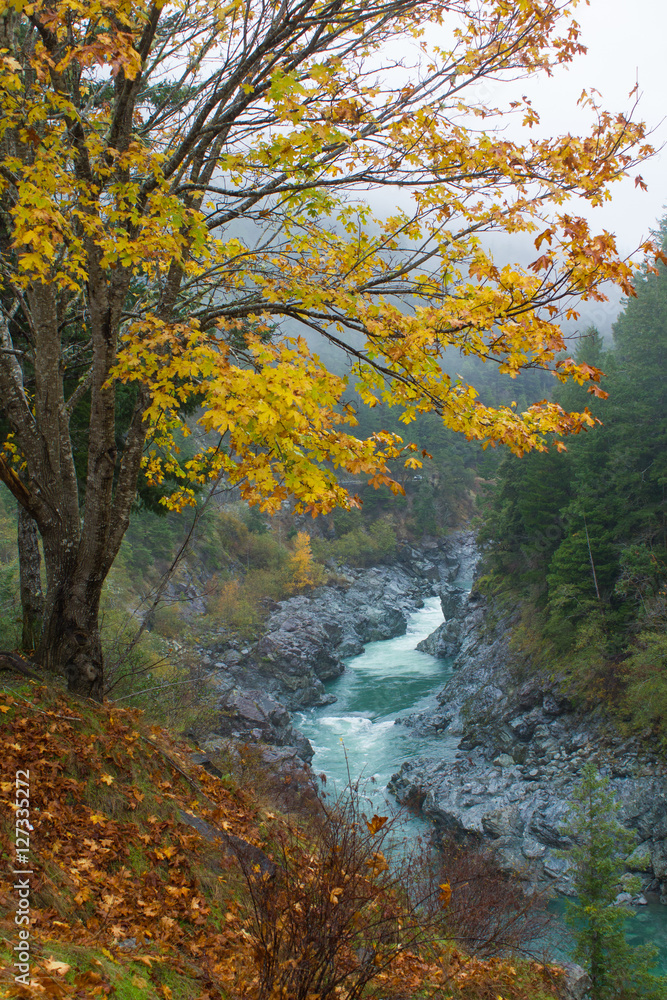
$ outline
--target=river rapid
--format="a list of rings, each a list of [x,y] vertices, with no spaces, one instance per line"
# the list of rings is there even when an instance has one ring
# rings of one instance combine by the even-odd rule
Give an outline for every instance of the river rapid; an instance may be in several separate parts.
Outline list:
[[[424,607],[410,615],[406,634],[393,639],[368,643],[363,653],[348,660],[343,674],[327,686],[327,693],[336,697],[334,704],[304,712],[294,718],[299,730],[310,739],[315,751],[312,766],[316,773],[325,773],[328,782],[342,790],[348,783],[348,769],[354,781],[358,778],[380,806],[386,797],[388,781],[404,762],[422,754],[431,754],[453,760],[458,743],[456,737],[424,736],[396,723],[396,719],[408,711],[427,711],[435,702],[435,694],[452,675],[451,661],[440,660],[416,649],[417,644],[434,631],[444,620],[439,598],[431,597],[424,602]]]
[[[271,610],[262,636],[253,646],[242,647],[226,634],[199,652],[218,692],[216,722],[206,719],[203,733],[192,733],[205,753],[227,739],[258,744],[269,768],[282,778],[321,773],[340,791],[359,780],[370,809],[385,816],[400,803],[422,806],[405,827],[406,837],[454,830],[460,839],[487,843],[504,871],[567,892],[571,889],[569,865],[561,851],[570,845],[564,827],[583,765],[591,759],[609,779],[622,824],[635,833],[636,848],[624,861],[627,872],[639,874],[648,905],[639,907],[631,931],[663,948],[663,969],[667,972],[667,904],[667,863],[667,769],[663,758],[637,739],[622,735],[601,714],[578,711],[558,679],[534,668],[528,657],[522,660],[510,644],[517,609],[498,606],[471,587],[479,555],[472,532],[458,532],[442,540],[399,546],[394,564],[364,568],[340,567],[336,582],[282,601]]]
[[[386,812],[397,807],[387,789],[388,781],[404,764],[422,756],[447,761],[455,760],[459,739],[457,734],[420,734],[419,729],[395,724],[405,714],[428,713],[435,706],[437,693],[454,675],[451,659],[439,659],[416,649],[417,644],[431,634],[444,620],[439,597],[425,599],[424,607],[410,614],[406,633],[396,638],[368,643],[361,654],[347,659],[345,673],[326,685],[327,694],[335,696],[335,703],[295,713],[294,722],[314,746],[313,770],[326,776],[328,791],[333,786],[339,792],[358,779],[372,810]],[[652,943],[658,947],[661,956],[658,970],[667,974],[667,908],[656,902],[629,911],[627,934],[631,944]],[[421,818],[405,817],[404,833],[408,837],[428,832],[428,825]],[[556,936],[562,944],[568,934],[562,927]],[[558,899],[553,908],[559,914],[563,912],[564,904]],[[566,958],[567,952],[555,947],[555,957]]]

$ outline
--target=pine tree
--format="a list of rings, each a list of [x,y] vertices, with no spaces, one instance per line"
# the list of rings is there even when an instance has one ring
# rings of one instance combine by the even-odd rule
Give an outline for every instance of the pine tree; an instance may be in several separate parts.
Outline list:
[[[620,824],[617,818],[618,806],[609,789],[609,780],[601,777],[593,762],[588,762],[583,768],[569,816],[567,831],[575,843],[568,856],[574,867],[573,884],[577,899],[569,902],[566,918],[576,933],[575,958],[583,963],[591,979],[590,1000],[663,1000],[667,995],[667,977],[653,975],[649,970],[655,965],[656,953],[650,946],[630,947],[625,938],[626,910],[614,905],[622,869],[621,858],[632,847],[633,835]]]

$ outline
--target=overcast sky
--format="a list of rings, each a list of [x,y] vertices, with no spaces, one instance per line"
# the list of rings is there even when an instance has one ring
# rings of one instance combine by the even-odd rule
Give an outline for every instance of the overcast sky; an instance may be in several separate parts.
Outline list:
[[[635,0],[631,7],[625,0],[591,0],[590,5],[580,4],[576,14],[588,52],[544,84],[530,88],[530,92],[561,131],[575,130],[569,120],[583,86],[594,86],[601,92],[603,104],[609,111],[629,110],[628,95],[637,81],[642,96],[635,116],[656,130],[652,140],[659,148],[667,139],[667,77],[666,69],[667,23],[667,5],[661,0]],[[632,250],[655,224],[667,202],[666,153],[661,153],[641,167],[640,172],[649,186],[648,192],[643,192],[627,180],[615,186],[612,203],[597,211],[602,226],[617,232],[620,247],[628,251]]]
[[[628,96],[637,82],[641,97],[633,118],[645,121],[653,132],[650,141],[657,149],[667,142],[667,4],[662,0],[635,0],[631,9],[626,0],[590,0],[590,4],[579,3],[576,14],[588,52],[569,65],[556,71],[551,79],[541,76],[509,85],[528,95],[541,115],[541,125],[553,134],[585,134],[588,121],[576,105],[582,89],[594,87],[601,93],[600,104],[611,112],[629,112],[634,99]],[[569,209],[585,213],[596,230],[607,229],[616,234],[619,251],[629,255],[647,237],[663,214],[667,214],[667,151],[657,154],[634,171],[632,176],[611,186],[612,200],[597,210],[571,204]],[[614,288],[607,304],[582,303],[580,323],[565,325],[571,330],[593,323],[607,336],[619,310],[619,296]],[[635,186],[633,177],[639,172],[649,187],[646,192]],[[491,99],[503,104],[506,98],[504,86],[500,85]],[[514,259],[524,256],[517,246]]]

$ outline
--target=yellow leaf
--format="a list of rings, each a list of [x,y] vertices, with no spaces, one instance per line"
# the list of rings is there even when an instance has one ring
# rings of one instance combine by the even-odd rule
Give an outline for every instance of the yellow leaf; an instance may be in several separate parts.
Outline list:
[[[101,777],[101,781],[109,786],[115,781],[114,777],[106,773],[102,773]]]
[[[94,824],[100,824],[106,822],[106,818],[104,815],[97,813],[93,813],[90,817],[90,822]]]
[[[175,847],[171,846],[160,848],[156,848],[155,853],[158,858],[161,859],[167,858],[168,859],[172,857],[176,854],[177,850]]]
[[[44,967],[47,971],[56,973],[59,975],[63,975],[70,970],[71,966],[69,964],[56,960],[52,957],[45,961]]]
[[[377,876],[389,868],[388,864],[384,855],[382,852],[377,852],[365,863],[372,869],[373,875]]]
[[[339,901],[339,897],[343,892],[343,888],[334,888],[330,893],[330,898],[329,896],[330,902],[334,905],[338,905]]]

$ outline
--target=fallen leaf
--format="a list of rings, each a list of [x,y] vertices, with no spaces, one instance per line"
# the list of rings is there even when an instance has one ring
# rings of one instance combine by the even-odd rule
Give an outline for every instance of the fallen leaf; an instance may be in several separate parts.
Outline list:
[[[71,966],[69,964],[56,960],[52,957],[45,961],[44,967],[47,971],[56,973],[59,975],[63,975],[70,970]]]

